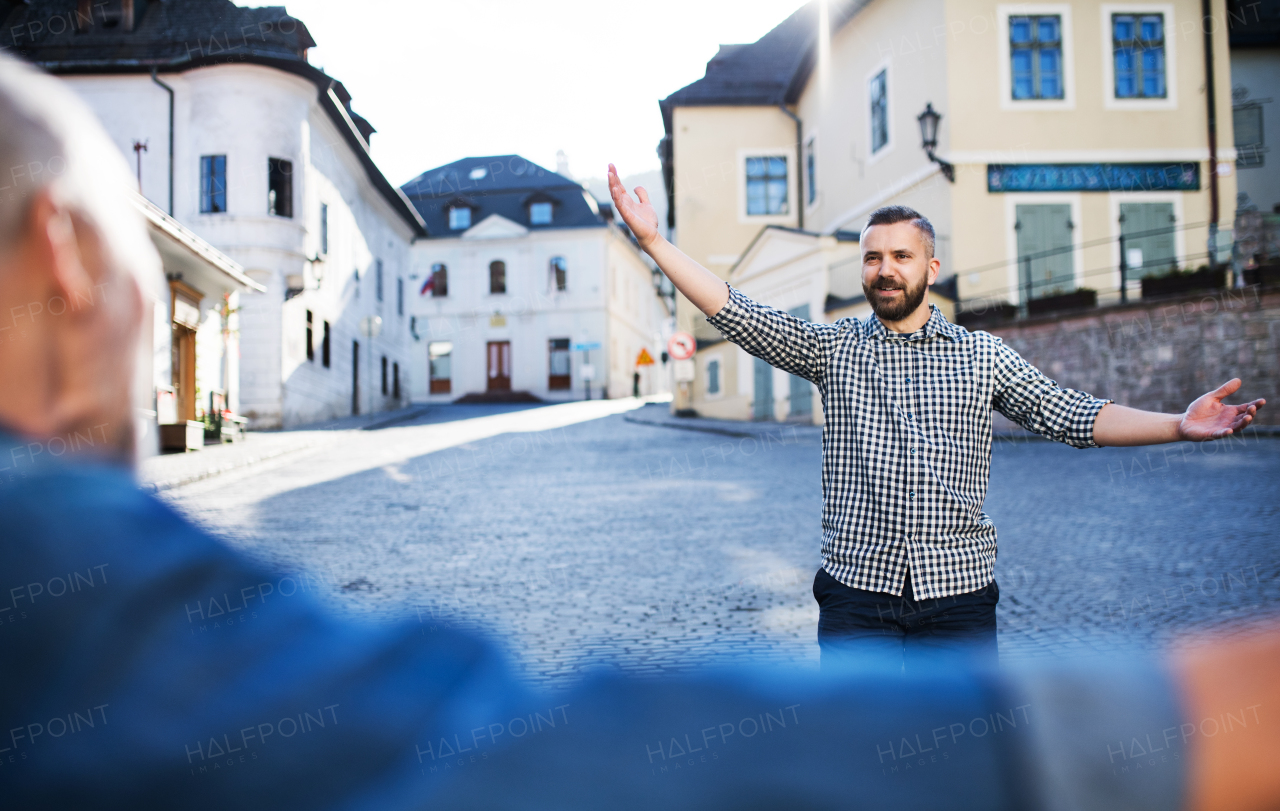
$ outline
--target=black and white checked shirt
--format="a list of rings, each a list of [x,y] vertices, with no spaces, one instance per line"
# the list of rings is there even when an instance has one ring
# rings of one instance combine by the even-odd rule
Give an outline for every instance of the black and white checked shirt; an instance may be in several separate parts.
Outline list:
[[[729,301],[709,322],[729,340],[779,369],[814,382],[823,396],[823,568],[844,585],[901,596],[905,569],[910,566],[915,599],[936,598],[978,590],[993,581],[997,532],[983,508],[989,477],[993,408],[1027,429],[1078,448],[1094,447],[1093,428],[1098,411],[1108,402],[1056,384],[996,337],[982,331],[972,332],[949,322],[935,305],[926,326],[910,335],[891,332],[875,317],[842,319],[832,324],[812,323],[756,302],[731,287]]]

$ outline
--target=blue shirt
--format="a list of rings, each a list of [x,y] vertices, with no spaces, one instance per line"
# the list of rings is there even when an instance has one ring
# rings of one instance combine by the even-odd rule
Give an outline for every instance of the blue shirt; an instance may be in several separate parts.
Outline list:
[[[1044,804],[1046,787],[1097,807],[1176,808],[1182,783],[1179,742],[1160,738],[1181,722],[1164,674],[1140,661],[1108,665],[1099,673],[1004,676],[956,671],[909,677],[855,671],[821,678],[773,670],[739,671],[652,682],[600,677],[567,694],[536,694],[517,681],[502,652],[478,638],[438,624],[372,625],[335,619],[319,607],[302,577],[281,575],[253,563],[138,489],[127,471],[51,458],[33,462],[12,439],[0,435],[0,792],[8,807],[361,809],[438,808],[1028,808]],[[1127,739],[1165,742],[1163,766],[1131,771],[1138,758]]]

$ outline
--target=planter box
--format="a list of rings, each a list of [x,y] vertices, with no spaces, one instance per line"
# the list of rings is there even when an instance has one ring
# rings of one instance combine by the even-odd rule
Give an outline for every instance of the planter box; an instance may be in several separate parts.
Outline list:
[[[172,424],[163,424],[159,426],[161,450],[181,452],[201,450],[204,446],[204,423],[199,421],[186,421]]]
[[[1157,277],[1145,277],[1141,279],[1142,298],[1178,295],[1201,290],[1217,290],[1225,287],[1226,268],[1213,271],[1203,270],[1188,274],[1175,274]]]
[[[1033,316],[1068,310],[1088,309],[1096,306],[1096,290],[1080,290],[1075,292],[1028,300],[1028,315]]]
[[[992,304],[983,310],[976,310],[962,311],[956,314],[955,323],[967,327],[975,325],[998,323],[1013,320],[1017,315],[1018,309],[1016,305],[1007,303]]]
[[[1263,286],[1275,286],[1280,285],[1280,265],[1263,265],[1253,269],[1245,269],[1243,273],[1245,284],[1250,285],[1259,284]]]

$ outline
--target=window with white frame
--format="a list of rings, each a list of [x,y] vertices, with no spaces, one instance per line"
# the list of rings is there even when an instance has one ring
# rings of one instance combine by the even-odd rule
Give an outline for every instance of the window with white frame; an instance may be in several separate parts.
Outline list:
[[[807,202],[811,205],[816,202],[816,171],[815,138],[810,138],[806,145],[805,154],[806,166],[805,166],[807,190]]]
[[[454,206],[449,208],[449,228],[452,230],[463,230],[471,227],[472,215],[471,207],[466,206]]]
[[[529,212],[530,224],[535,225],[543,225],[552,223],[553,211],[553,206],[551,202],[541,201],[543,202],[534,202],[529,205]]]
[[[1044,99],[1063,99],[1065,92],[1062,19],[1060,15],[1036,15],[1032,16],[1010,16],[1009,21],[1011,92],[1013,100]]]
[[[706,373],[707,377],[706,392],[709,395],[717,395],[721,393],[721,361],[717,358],[708,361],[706,365]]]
[[[749,156],[745,162],[746,200],[746,214],[752,216],[789,214],[787,164],[786,156]]]
[[[887,79],[887,68],[881,70],[872,77],[869,83],[870,120],[871,128],[871,154],[876,153],[887,145],[889,140],[889,135]]]
[[[1167,98],[1164,26],[1164,15],[1160,13],[1128,14],[1117,13],[1111,16],[1111,26],[1114,78],[1114,94],[1117,99]]]

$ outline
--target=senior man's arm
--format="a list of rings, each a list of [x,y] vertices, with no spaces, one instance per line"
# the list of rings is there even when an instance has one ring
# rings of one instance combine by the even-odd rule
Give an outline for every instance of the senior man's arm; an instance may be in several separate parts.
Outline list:
[[[777,671],[739,671],[653,682],[599,678],[571,692],[544,696],[523,686],[493,646],[424,615],[418,623],[387,627],[335,620],[316,604],[314,580],[273,572],[247,560],[133,487],[127,476],[106,469],[55,467],[0,486],[0,556],[6,561],[0,637],[0,756],[13,765],[5,795],[15,805],[223,807],[249,796],[274,808],[744,808],[1023,808],[1042,803],[1048,787],[1080,807],[1100,807],[1098,797],[1119,797],[1126,809],[1178,807],[1185,782],[1180,760],[1161,770],[1118,771],[1114,740],[1178,727],[1185,719],[1163,668],[1140,659],[1108,663],[1093,671],[999,675],[940,669],[935,675],[909,678],[864,670],[822,678]]]

